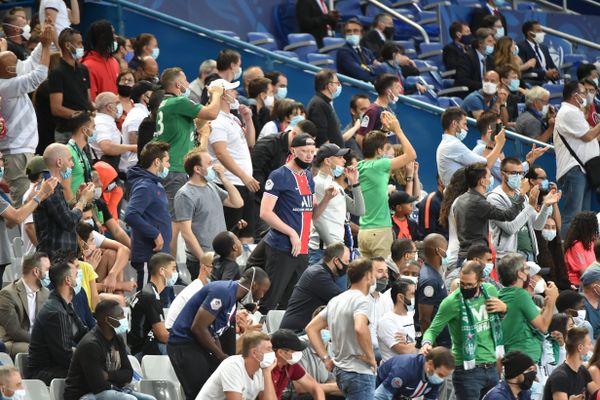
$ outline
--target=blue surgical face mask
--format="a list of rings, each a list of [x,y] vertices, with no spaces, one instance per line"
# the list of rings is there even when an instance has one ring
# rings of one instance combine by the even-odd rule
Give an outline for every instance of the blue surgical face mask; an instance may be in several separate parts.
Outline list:
[[[293,128],[294,127],[300,122],[306,119],[305,118],[303,115],[296,115],[290,120],[289,127]]]
[[[506,0],[494,0],[494,5],[495,3],[496,7],[501,7],[505,5],[506,4]]]
[[[486,45],[485,51],[485,55],[489,55],[493,54],[494,50],[494,46],[490,45],[488,45],[487,47]]]
[[[486,186],[486,191],[488,192],[493,188],[494,184],[494,178],[492,175],[490,178],[490,181],[487,187]]]
[[[0,167],[0,179],[2,179],[4,175],[4,167],[2,167],[4,166]]]
[[[594,78],[592,79],[596,86],[597,88],[599,84],[599,78]]]
[[[49,277],[49,273],[47,270],[46,273],[45,273],[40,281],[43,287],[47,287],[49,286],[51,282]]]
[[[122,335],[126,334],[129,328],[129,324],[127,318],[125,317],[121,319],[117,319],[112,317],[108,317],[119,322],[119,324],[117,327],[113,327],[114,330],[116,335]]]
[[[448,262],[448,258],[446,255],[445,257],[441,257],[441,265],[443,266],[447,266],[449,261]]]
[[[134,55],[135,55],[133,51],[128,52],[124,57],[124,60],[128,63],[133,59]]]
[[[164,179],[168,176],[169,170],[169,168],[165,167],[161,170],[163,171],[158,172],[157,176],[162,179]]]
[[[583,362],[587,362],[591,359],[593,355],[593,351],[589,351],[588,353],[584,354],[581,355],[581,359]]]
[[[113,41],[113,47],[112,52],[115,53],[118,49],[119,46],[117,41]]]
[[[176,270],[171,276],[171,277],[166,280],[166,286],[169,287],[173,287],[177,281],[178,279],[178,273]]]
[[[209,167],[207,170],[207,175],[203,177],[207,182],[211,182],[215,180],[216,176],[216,174],[213,167]]]
[[[160,53],[160,49],[158,47],[154,47],[156,48],[153,48],[152,53],[152,57],[153,59],[157,59],[158,58]]]
[[[542,181],[540,185],[541,189],[546,190],[548,190],[549,186],[549,182],[548,179],[546,179]]]
[[[189,97],[190,93],[190,90],[187,88],[182,88],[181,93],[180,95],[186,97],[186,98]]]
[[[80,270],[77,271],[76,285],[77,286],[73,287],[75,295],[79,294],[80,290],[81,292],[82,286],[83,272]]]
[[[72,168],[70,167],[69,166],[66,170],[62,171],[60,171],[61,178],[64,180],[65,180],[71,177],[72,173]]]
[[[428,375],[427,377],[430,383],[434,385],[439,385],[443,383],[444,379],[440,377],[434,372],[432,375]]]
[[[332,169],[332,173],[335,178],[336,178],[340,176],[344,173],[344,168],[338,165],[337,165]]]
[[[341,95],[342,89],[342,85],[341,84],[337,85],[335,92],[332,95],[332,96],[334,99],[338,97],[339,97],[340,93]]]
[[[488,278],[490,275],[493,269],[494,264],[492,263],[486,263],[483,270],[483,276],[486,278]]]
[[[82,47],[80,48],[75,48],[75,50],[72,54],[73,57],[76,61],[81,59],[83,57],[84,53],[84,48]]]
[[[233,79],[234,81],[239,79],[242,75],[242,68],[240,65],[240,69],[234,74],[234,78]]]
[[[498,39],[499,39],[505,36],[505,31],[503,27],[499,28],[496,28],[495,38]]]
[[[457,138],[461,141],[463,141],[466,137],[468,133],[469,132],[465,129],[460,129],[462,130],[458,133]]]
[[[346,41],[352,46],[358,46],[361,38],[360,35],[357,35],[351,34],[345,36]]]
[[[320,331],[321,337],[324,343],[327,344],[331,339],[331,334],[329,330],[324,329]]]
[[[512,81],[511,79],[509,86],[509,90],[512,92],[514,92],[518,90],[520,86],[520,80],[518,79],[513,79]]]
[[[123,114],[123,107],[121,103],[119,102],[116,106],[116,113],[115,120],[118,120]]]
[[[520,188],[521,180],[521,176],[519,175],[508,175],[507,180],[507,185],[514,190],[518,190]]]
[[[513,50],[513,55],[516,55],[514,56],[518,55],[519,51],[519,49],[517,45],[516,44]]]
[[[87,137],[88,143],[95,143],[97,139],[97,132],[94,130],[91,135]]]
[[[279,87],[277,90],[275,97],[278,99],[283,99],[287,97],[288,88],[286,87]]]

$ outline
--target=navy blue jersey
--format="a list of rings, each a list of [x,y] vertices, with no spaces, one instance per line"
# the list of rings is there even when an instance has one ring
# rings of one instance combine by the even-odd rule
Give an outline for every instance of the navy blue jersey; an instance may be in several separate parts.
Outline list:
[[[405,396],[411,398],[423,396],[426,399],[436,399],[438,391],[439,385],[434,385],[429,382],[424,372],[425,357],[420,354],[406,354],[393,357],[385,362],[378,368],[377,375],[377,386],[382,385],[391,393],[395,396]]]

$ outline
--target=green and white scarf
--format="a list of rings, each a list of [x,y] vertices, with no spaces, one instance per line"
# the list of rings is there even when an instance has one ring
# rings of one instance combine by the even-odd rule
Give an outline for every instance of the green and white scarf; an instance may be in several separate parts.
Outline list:
[[[473,314],[469,305],[460,292],[461,324],[461,329],[463,337],[463,366],[466,371],[476,367],[477,333]],[[492,337],[496,351],[496,358],[502,358],[504,354],[503,337],[502,332],[501,319],[497,313],[491,313],[488,316]],[[486,301],[490,298],[485,287],[481,285],[480,289]]]

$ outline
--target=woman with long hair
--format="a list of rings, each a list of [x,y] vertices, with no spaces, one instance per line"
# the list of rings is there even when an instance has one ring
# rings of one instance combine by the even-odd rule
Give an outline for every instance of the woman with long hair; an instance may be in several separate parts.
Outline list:
[[[574,217],[570,224],[564,244],[565,252],[565,263],[567,267],[568,278],[572,285],[580,285],[580,278],[583,273],[596,259],[594,251],[594,243],[598,238],[598,220],[596,214],[592,212],[581,212]]]
[[[439,222],[441,225],[449,230],[449,238],[447,251],[448,265],[448,269],[452,270],[458,258],[459,244],[455,218],[452,210],[452,206],[457,198],[468,190],[465,174],[465,169],[464,167],[457,170],[453,175],[449,184],[444,191],[444,197],[441,204]]]
[[[523,71],[535,67],[536,59],[533,58],[524,63],[518,55],[518,47],[515,41],[511,37],[505,36],[497,40],[493,54],[496,67],[497,66],[501,66],[509,64],[513,64],[518,67],[519,71]]]
[[[421,185],[418,173],[419,165],[417,161],[415,161],[400,168],[390,171],[390,184],[395,186],[396,190],[405,192],[412,196],[420,199],[421,195]],[[392,146],[393,153],[392,157],[397,157],[404,154],[403,149],[401,144],[393,144]]]
[[[571,284],[568,278],[565,263],[564,253],[562,245],[562,240],[560,236],[560,228],[553,217],[549,215],[543,229],[535,232],[538,245],[538,250],[537,263],[543,268],[550,268],[549,280],[553,281],[560,290],[564,290],[571,289]]]
[[[120,130],[125,119],[127,115],[134,105],[133,101],[131,99],[131,91],[136,82],[134,74],[132,70],[127,70],[118,74],[117,81],[118,98],[123,110],[121,116],[117,120],[117,126]]]

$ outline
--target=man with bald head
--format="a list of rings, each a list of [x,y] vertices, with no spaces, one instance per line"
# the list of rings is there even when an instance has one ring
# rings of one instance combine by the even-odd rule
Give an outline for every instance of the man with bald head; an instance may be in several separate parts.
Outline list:
[[[486,72],[483,79],[482,88],[469,94],[464,100],[461,107],[469,116],[478,119],[481,114],[486,111],[492,111],[501,116],[501,107],[506,105],[508,94],[507,90],[498,90],[503,85],[500,85],[500,75],[495,71],[491,70]]]
[[[28,93],[35,91],[38,87],[48,76],[48,68],[50,57],[49,47],[55,34],[52,26],[45,26],[41,36],[42,49],[39,61],[32,56],[28,62],[31,67],[29,71],[17,77],[17,58],[15,54],[9,51],[0,52],[0,109],[5,120],[7,136],[0,141],[0,151],[4,156],[5,169],[4,180],[9,186],[12,200],[17,208],[21,205],[23,196],[29,187],[29,180],[25,173],[27,163],[33,156],[39,141],[36,114]]]
[[[244,104],[249,103],[249,93],[248,89],[249,87],[249,83],[253,80],[260,77],[264,77],[264,73],[261,67],[257,66],[250,66],[244,71],[242,76],[243,80],[243,94],[241,88],[238,88],[238,94],[244,97],[238,96],[238,100]]]
[[[140,63],[138,67],[135,72],[136,77],[137,81],[142,80],[146,80],[152,83],[157,84],[159,83],[159,67],[157,61],[151,56],[147,56],[142,58]]]
[[[102,92],[96,98],[95,103],[97,112],[94,120],[95,124],[96,140],[90,144],[90,149],[92,157],[95,161],[104,161],[110,164],[118,173],[120,159],[122,154],[128,152],[137,153],[137,145],[133,144],[122,144],[122,137],[121,132],[116,124],[116,120],[120,118],[123,112],[122,106],[117,96],[111,92]]]
[[[419,322],[421,328],[421,332],[425,332],[434,318],[442,301],[447,297],[447,289],[444,284],[443,274],[443,270],[446,266],[446,262],[448,243],[444,236],[434,233],[426,236],[423,241],[424,255],[424,264],[421,269],[415,295],[415,321]],[[443,346],[450,347],[451,342],[447,329],[444,329],[437,339],[437,344]]]
[[[71,210],[64,195],[63,182],[71,176],[73,164],[73,158],[67,146],[59,143],[53,143],[46,148],[43,155],[44,161],[51,177],[56,178],[59,183],[52,194],[40,204],[34,213],[34,221],[38,243],[37,250],[49,254],[58,249],[74,252],[78,250],[76,227],[81,218],[84,207],[93,199],[94,189],[94,183],[88,183],[80,193],[76,203]]]

